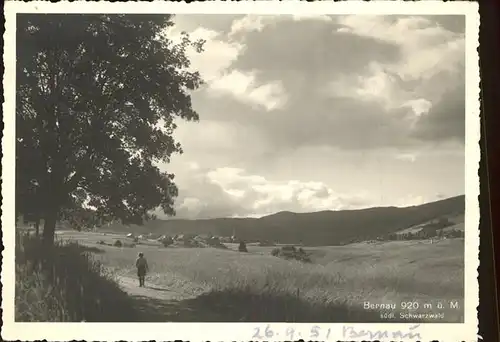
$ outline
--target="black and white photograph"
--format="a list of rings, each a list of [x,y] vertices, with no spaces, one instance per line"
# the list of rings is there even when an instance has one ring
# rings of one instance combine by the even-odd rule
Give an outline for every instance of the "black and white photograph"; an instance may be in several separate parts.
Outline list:
[[[476,3],[427,1],[423,3],[298,3],[250,4],[114,3],[11,3],[6,6],[3,157],[2,162],[3,302],[4,338],[28,340],[104,339],[125,340],[173,339],[288,340],[444,340],[477,336],[479,209],[479,79],[477,46],[479,19]],[[92,323],[128,323],[112,331]],[[140,328],[147,322],[165,323],[165,328]]]

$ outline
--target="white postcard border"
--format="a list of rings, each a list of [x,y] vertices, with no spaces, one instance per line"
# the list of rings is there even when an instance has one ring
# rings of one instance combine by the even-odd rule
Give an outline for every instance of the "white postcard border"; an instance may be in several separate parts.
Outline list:
[[[270,341],[286,340],[285,331],[292,325],[304,340],[359,340],[370,339],[366,336],[358,338],[345,335],[346,327],[353,327],[358,331],[365,330],[380,334],[371,339],[391,340],[394,332],[413,332],[414,340],[467,341],[477,341],[479,290],[477,282],[479,262],[479,178],[478,173],[480,156],[479,83],[478,45],[479,23],[478,3],[469,2],[444,2],[434,1],[412,2],[363,2],[359,1],[339,2],[315,2],[311,3],[291,1],[224,2],[182,3],[157,1],[136,3],[84,2],[64,2],[54,3],[38,1],[28,2],[7,1],[4,6],[6,18],[4,40],[4,59],[5,71],[3,80],[5,101],[3,105],[4,134],[2,140],[2,226],[4,250],[1,276],[3,285],[2,294],[3,323],[2,338],[6,340],[24,340],[28,341],[45,339],[51,341],[86,340],[125,340],[129,341],[166,340],[214,341],[219,340],[257,340],[253,337],[256,326],[264,329],[269,324],[273,335],[264,339]],[[465,234],[465,323],[428,324],[400,323],[319,324],[305,323],[105,323],[14,323],[14,264],[15,220],[14,216],[15,178],[15,29],[16,13],[101,13],[178,13],[229,14],[233,13],[278,14],[428,14],[449,14],[466,15],[466,155],[465,175],[466,191]],[[324,332],[331,328],[328,336],[315,336],[308,335],[314,326],[318,326]]]

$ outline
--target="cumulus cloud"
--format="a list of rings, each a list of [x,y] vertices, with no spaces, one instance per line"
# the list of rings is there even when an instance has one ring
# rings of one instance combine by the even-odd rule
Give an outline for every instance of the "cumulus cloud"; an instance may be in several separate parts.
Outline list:
[[[225,35],[229,34],[234,21],[239,19],[245,16],[244,14],[226,14],[222,15],[214,14],[176,14],[174,18],[175,25],[179,31],[183,30],[187,32],[191,32],[201,27],[218,32],[220,32]]]
[[[184,189],[180,186],[181,194],[177,201],[177,216],[184,218],[238,217],[247,216],[258,217],[284,210],[296,212],[309,212],[321,210],[328,210],[349,209],[365,207],[370,203],[363,193],[353,195],[336,193],[324,183],[320,182],[293,180],[269,180],[262,176],[250,174],[239,168],[222,167],[213,169],[191,169],[184,176],[183,185],[190,184],[189,188]]]
[[[417,17],[382,17],[356,16],[330,17],[326,20],[296,20],[270,16],[246,16],[233,22],[232,32],[237,31],[243,36],[237,40],[246,46],[231,67],[239,70],[228,74],[227,80],[240,78],[241,82],[226,82],[236,85],[233,90],[246,88],[236,84],[248,84],[250,79],[256,84],[269,84],[257,94],[253,90],[239,91],[240,99],[251,105],[256,103],[248,98],[260,93],[259,99],[268,98],[272,88],[279,89],[287,96],[276,96],[270,103],[280,104],[263,108],[275,110],[271,118],[265,118],[245,110],[226,111],[226,117],[236,117],[240,121],[262,126],[262,130],[275,140],[276,149],[283,145],[298,146],[305,144],[328,144],[345,148],[380,148],[391,144],[390,137],[394,146],[404,146],[433,138],[428,134],[416,134],[412,131],[425,126],[416,122],[428,115],[436,113],[432,108],[453,90],[455,84],[464,83],[463,74],[457,73],[463,61],[463,33],[448,31],[427,18]],[[347,135],[346,127],[352,131]]]
[[[401,62],[386,66],[393,72],[397,73],[403,80],[428,79],[440,71],[459,72],[465,56],[464,52],[465,35],[447,30],[433,22],[429,19],[421,16],[402,17],[386,16],[366,16],[353,15],[339,17],[338,21],[344,31],[356,35],[372,38],[379,41],[392,43],[400,47]],[[441,62],[446,59],[446,63]]]
[[[177,218],[184,218],[253,217],[260,217],[281,211],[304,212],[312,212],[326,210],[348,210],[366,208],[376,205],[374,197],[363,191],[355,193],[342,193],[335,191],[326,184],[318,181],[303,181],[295,179],[283,180],[272,180],[260,175],[250,174],[239,168],[222,167],[213,169],[191,169],[184,177],[184,186],[188,179],[191,185],[188,189],[180,187],[180,196],[176,202]],[[388,205],[405,206],[417,205],[444,198],[442,194],[434,193],[427,195],[407,194]]]
[[[233,21],[229,35],[232,38],[239,38],[237,37],[251,31],[262,31],[267,22],[272,21],[276,16],[269,15],[269,16],[247,15],[242,18]]]
[[[396,159],[404,161],[415,162],[417,155],[413,153],[397,153],[395,156]]]
[[[439,101],[429,109],[427,115],[423,115],[417,122],[411,134],[422,140],[429,140],[438,142],[455,141],[464,143],[465,139],[465,82],[458,83],[456,87],[447,90],[441,97]]]
[[[191,62],[191,69],[199,72],[204,80],[209,83],[218,78],[237,58],[244,48],[244,46],[236,42],[229,42],[225,40],[223,34],[214,30],[201,27],[197,27],[194,31],[189,32],[190,39],[197,40],[201,39],[205,41],[203,53],[198,53],[193,49],[189,49],[187,52],[188,57]],[[179,38],[180,40],[180,34],[178,34]]]
[[[174,134],[175,139],[182,145],[184,151],[184,155],[177,155],[173,157],[172,162],[176,164],[177,160],[187,163],[195,163],[201,167],[218,167],[222,165],[227,166],[244,165],[253,160],[259,159],[269,151],[271,145],[267,138],[258,127],[253,126],[242,123],[219,120],[202,119],[200,122],[178,122],[178,127]],[[218,106],[213,109],[218,111]]]
[[[390,42],[375,41],[368,37],[340,34],[333,31],[339,25],[331,20],[293,20],[289,16],[287,21],[282,16],[278,18],[265,16],[244,17],[245,25],[240,25],[238,30],[241,34],[235,40],[245,44],[245,52],[239,56],[233,67],[243,70],[252,70],[256,68],[266,72],[262,74],[262,79],[273,79],[285,77],[287,72],[294,73],[309,74],[313,77],[323,74],[331,74],[338,71],[348,72],[362,67],[371,61],[384,61],[397,59],[399,51],[397,46]]]
[[[414,99],[412,92],[406,90],[400,86],[400,79],[395,75],[391,73],[382,65],[378,63],[371,63],[358,75],[348,75],[342,74],[334,80],[329,83],[328,89],[328,94],[332,97],[342,97],[375,103],[381,105],[385,110],[389,111],[409,104],[419,99]],[[408,107],[413,108],[411,105]]]
[[[458,17],[434,16],[273,16],[224,15],[215,16],[198,15],[178,17],[181,29],[207,41],[205,52],[191,57],[193,68],[198,69],[207,81],[207,85],[193,94],[193,106],[200,115],[200,123],[180,123],[175,135],[186,153],[173,158],[172,164],[161,166],[176,174],[180,192],[176,206],[180,217],[208,217],[257,216],[281,210],[310,211],[381,205],[406,205],[435,199],[435,191],[451,196],[463,192],[463,147],[465,115],[464,44],[464,21]]]
[[[460,86],[464,84],[465,40],[465,33],[447,30],[429,18],[419,17],[345,16],[337,20],[342,26],[339,30],[346,34],[357,35],[395,44],[400,48],[400,58],[394,62],[372,62],[369,67],[353,77],[349,75],[331,83],[331,88],[334,95],[349,97],[360,100],[378,102],[388,110],[405,106],[411,108],[415,117],[410,123],[412,127],[418,126],[418,133],[412,135],[432,139],[438,136],[429,132],[423,132],[424,128],[430,131],[435,130],[429,123],[443,122],[442,117],[454,117],[457,124],[464,126],[464,112],[463,101],[465,94]],[[452,123],[453,129],[442,131],[441,138],[455,138],[457,132],[462,133],[463,129],[457,128]],[[449,112],[433,109],[434,105],[441,109],[444,105]]]
[[[287,97],[283,85],[280,81],[275,81],[263,84],[256,84],[256,72],[242,72],[237,70],[233,70],[224,74],[210,84],[211,94],[216,97],[223,96],[228,94],[245,103],[253,105],[259,106],[268,111],[282,107],[286,103]]]
[[[403,207],[416,206],[431,202],[440,200],[445,199],[443,195],[439,193],[435,193],[427,196],[410,194],[400,199],[394,206]]]
[[[199,71],[206,84],[204,88],[206,93],[210,94],[213,97],[218,97],[226,95],[232,96],[239,101],[254,106],[258,106],[268,111],[282,107],[286,100],[286,93],[280,80],[275,80],[267,82],[260,82],[256,80],[257,70],[247,71],[243,71],[229,68],[245,50],[245,43],[234,40],[228,40],[224,33],[203,27],[198,27],[189,33],[189,37],[194,40],[204,40],[204,51],[200,54],[193,48],[187,50],[187,55],[191,63],[190,70]],[[180,41],[184,31],[179,31],[181,28],[175,26],[168,31],[169,38],[175,41]]]
[[[279,22],[290,21],[323,21],[328,22],[332,21],[332,17],[328,15],[308,14],[295,14],[291,15],[246,15],[233,21],[229,35],[231,38],[244,39],[244,35],[249,32],[254,31],[260,32],[267,26],[273,25]]]

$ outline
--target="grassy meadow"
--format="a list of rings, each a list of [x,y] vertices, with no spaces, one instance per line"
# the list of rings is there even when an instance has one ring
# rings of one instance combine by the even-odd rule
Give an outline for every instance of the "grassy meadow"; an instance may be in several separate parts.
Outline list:
[[[94,254],[102,251],[94,247],[66,241],[57,241],[54,246],[48,249],[43,245],[41,240],[32,236],[27,236],[21,233],[16,235],[15,281],[15,320],[22,322],[74,322],[82,321],[105,322],[118,322],[138,319],[132,300],[118,285],[114,274],[101,264]]]
[[[247,246],[250,253],[240,253],[232,250],[233,246],[226,250],[210,248],[163,248],[153,242],[133,248],[120,248],[108,246],[99,246],[104,252],[96,254],[100,261],[117,275],[135,277],[134,261],[139,251],[144,252],[150,265],[150,271],[146,282],[180,290],[195,297],[197,301],[226,314],[225,318],[234,321],[386,321],[406,321],[400,318],[400,312],[444,313],[444,319],[421,319],[430,322],[458,322],[463,320],[463,310],[449,308],[449,301],[458,301],[463,309],[464,283],[464,248],[463,239],[449,239],[431,243],[427,241],[400,241],[373,243],[361,243],[342,246],[304,248],[311,254],[312,264],[284,260],[270,255],[271,247]],[[92,245],[103,239],[116,239],[117,235],[69,232],[60,236]],[[363,308],[366,301],[375,304],[396,304],[399,308],[387,311],[396,315],[392,318],[381,317],[381,311],[372,312]],[[419,302],[420,308],[415,311],[402,310],[399,306],[401,302]],[[423,303],[432,303],[433,309],[422,309]],[[444,309],[436,309],[438,300],[444,303]]]

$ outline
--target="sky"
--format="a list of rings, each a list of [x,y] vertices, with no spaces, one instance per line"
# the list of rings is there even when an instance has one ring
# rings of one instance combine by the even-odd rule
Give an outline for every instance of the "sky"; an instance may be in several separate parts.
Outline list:
[[[205,52],[188,51],[192,69],[199,71],[206,82],[204,86],[192,93],[193,106],[200,116],[200,122],[179,122],[175,137],[182,145],[184,153],[173,157],[170,163],[161,165],[161,169],[175,174],[179,193],[176,203],[177,218],[257,217],[280,211],[304,212],[366,208],[376,206],[409,206],[464,194],[465,80],[465,16],[326,16],[176,15],[175,25],[169,33],[173,39],[185,30],[192,38],[205,40]]]

